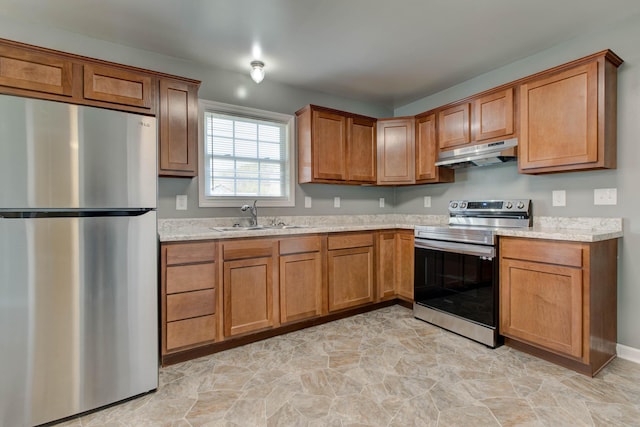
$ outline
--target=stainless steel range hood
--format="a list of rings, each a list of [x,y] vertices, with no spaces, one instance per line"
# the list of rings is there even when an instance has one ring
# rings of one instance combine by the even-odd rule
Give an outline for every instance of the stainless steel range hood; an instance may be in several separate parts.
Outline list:
[[[435,165],[456,169],[460,168],[476,166],[483,166],[516,160],[515,152],[515,148],[518,144],[517,138],[513,138],[502,141],[498,141],[450,150],[441,152]]]

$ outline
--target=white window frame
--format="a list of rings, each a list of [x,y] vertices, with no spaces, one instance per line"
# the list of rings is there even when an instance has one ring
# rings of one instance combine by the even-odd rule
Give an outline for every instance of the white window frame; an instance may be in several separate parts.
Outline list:
[[[295,116],[263,110],[205,100],[200,99],[199,104],[199,159],[198,164],[199,174],[199,207],[237,207],[251,200],[258,200],[258,206],[271,207],[295,207],[295,186],[297,181],[295,166]],[[287,128],[286,136],[288,143],[289,191],[288,197],[279,198],[235,196],[218,197],[206,196],[205,191],[206,186],[205,167],[205,136],[204,119],[206,111],[261,120],[278,122],[286,124]]]

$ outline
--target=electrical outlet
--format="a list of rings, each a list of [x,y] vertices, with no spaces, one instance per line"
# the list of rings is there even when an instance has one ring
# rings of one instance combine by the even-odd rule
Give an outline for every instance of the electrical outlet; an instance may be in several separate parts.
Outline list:
[[[566,191],[564,190],[555,190],[553,191],[552,192],[552,205],[558,207],[566,206]]]
[[[334,208],[340,208],[341,204],[341,202],[340,197],[334,197]]]
[[[430,208],[431,206],[431,197],[429,196],[424,196],[424,207],[426,208]]]
[[[384,208],[385,206],[385,198],[381,197],[383,198],[379,198],[379,206],[380,208]]]
[[[608,188],[606,189],[594,189],[594,205],[617,205],[617,188]]]
[[[312,198],[309,196],[305,196],[304,201],[304,207],[307,208],[311,208],[312,206]]]
[[[187,210],[188,200],[187,195],[176,195],[176,210]]]

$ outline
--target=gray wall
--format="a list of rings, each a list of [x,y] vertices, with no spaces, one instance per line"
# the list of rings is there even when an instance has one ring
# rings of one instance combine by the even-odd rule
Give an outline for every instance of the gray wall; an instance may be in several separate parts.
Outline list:
[[[596,216],[624,218],[624,237],[619,243],[618,296],[618,343],[640,349],[640,261],[640,201],[638,188],[640,184],[640,55],[640,16],[636,15],[612,28],[598,30],[468,81],[395,110],[395,116],[413,115],[557,65],[609,48],[625,61],[618,71],[618,166],[616,170],[568,173],[538,176],[518,175],[516,164],[505,164],[493,167],[469,169],[456,172],[456,183],[396,189],[396,213],[413,213],[417,212],[445,214],[448,201],[452,199],[475,197],[524,197],[533,199],[534,214],[556,216]],[[594,206],[593,190],[597,188],[618,188],[618,202],[617,206]],[[567,190],[567,207],[552,207],[551,194],[552,190]],[[421,206],[424,195],[432,196],[432,209],[426,209]]]
[[[640,263],[636,261],[640,248],[640,202],[634,198],[640,178],[638,138],[640,134],[640,35],[640,16],[635,16],[612,28],[601,29],[463,83],[395,110],[329,95],[302,90],[274,82],[267,77],[260,85],[252,84],[247,75],[209,68],[182,60],[93,39],[56,29],[16,22],[0,17],[0,37],[202,80],[200,98],[291,114],[305,104],[312,103],[377,117],[412,115],[609,47],[626,61],[619,70],[618,110],[618,169],[611,171],[581,172],[541,176],[519,175],[514,164],[457,171],[455,183],[413,187],[385,188],[315,185],[296,186],[296,208],[262,208],[263,215],[406,213],[445,214],[449,199],[472,197],[527,197],[534,201],[534,214],[560,216],[615,216],[624,218],[625,235],[620,244],[618,305],[619,343],[640,349],[640,282]],[[234,208],[214,208],[202,209],[197,207],[197,180],[161,178],[159,189],[159,216],[166,217],[235,216],[239,212]],[[618,188],[618,206],[593,206],[593,188]],[[551,207],[551,190],[567,190],[567,207]],[[190,208],[186,211],[175,211],[175,197],[179,194],[188,194]],[[313,197],[313,209],[304,209],[303,200],[305,195]],[[432,208],[422,208],[424,195],[432,196]],[[332,208],[334,195],[342,197],[342,208]],[[246,97],[238,98],[237,91],[242,85],[247,91]],[[384,197],[387,208],[378,207],[378,197]]]

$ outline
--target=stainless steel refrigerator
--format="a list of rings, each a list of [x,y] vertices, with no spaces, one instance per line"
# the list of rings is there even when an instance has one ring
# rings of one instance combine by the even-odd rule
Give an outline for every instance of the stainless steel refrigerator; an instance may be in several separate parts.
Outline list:
[[[0,96],[0,426],[28,426],[51,422],[156,389],[158,379],[156,173],[156,118],[97,108],[10,96]]]

